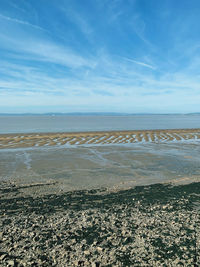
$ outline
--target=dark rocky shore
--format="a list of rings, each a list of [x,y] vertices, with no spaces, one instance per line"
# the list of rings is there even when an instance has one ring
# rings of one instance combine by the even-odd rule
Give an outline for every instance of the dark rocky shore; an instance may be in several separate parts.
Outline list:
[[[1,182],[0,187],[0,266],[124,266],[200,266],[200,183],[174,186],[167,184],[157,184],[149,186],[142,186],[127,190],[115,192],[109,192],[105,189],[72,192],[55,194],[35,195],[23,195],[24,188],[7,182]]]

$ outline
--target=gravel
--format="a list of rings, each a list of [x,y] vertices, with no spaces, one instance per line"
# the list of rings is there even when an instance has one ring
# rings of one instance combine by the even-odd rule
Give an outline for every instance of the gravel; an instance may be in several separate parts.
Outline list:
[[[90,266],[94,267],[111,266],[200,266],[200,215],[199,211],[200,203],[200,183],[174,186],[169,184],[157,184],[149,186],[139,186],[132,189],[113,192],[103,189],[78,191],[40,196],[23,196],[23,190],[7,182],[1,182],[0,187],[0,266]]]

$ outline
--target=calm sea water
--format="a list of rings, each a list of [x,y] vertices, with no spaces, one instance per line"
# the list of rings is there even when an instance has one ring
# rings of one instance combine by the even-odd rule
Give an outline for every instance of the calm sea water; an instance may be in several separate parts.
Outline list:
[[[101,131],[108,130],[106,131],[117,130],[128,130],[163,129],[170,129],[193,128],[200,128],[200,115],[144,115],[122,116],[54,116],[43,116],[0,116],[0,134],[9,133],[23,133],[46,132],[68,132],[91,131]]]

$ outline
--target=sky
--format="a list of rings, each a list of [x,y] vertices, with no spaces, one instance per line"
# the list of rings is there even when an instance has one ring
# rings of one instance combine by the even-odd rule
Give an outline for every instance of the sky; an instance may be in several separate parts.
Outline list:
[[[0,0],[0,113],[12,113],[79,112],[108,112],[143,113],[179,113],[200,112],[200,0],[194,0],[63,0]]]

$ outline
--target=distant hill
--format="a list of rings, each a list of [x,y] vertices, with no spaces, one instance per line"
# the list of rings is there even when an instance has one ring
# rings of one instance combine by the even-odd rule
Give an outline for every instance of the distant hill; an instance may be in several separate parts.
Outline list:
[[[195,112],[197,113],[189,113],[186,115],[200,115],[200,112]]]
[[[200,115],[200,112],[192,113],[184,113],[186,114],[180,113],[126,113],[108,112],[80,112],[62,113],[56,113],[51,112],[47,113],[0,113],[0,116],[127,116],[150,115]]]

